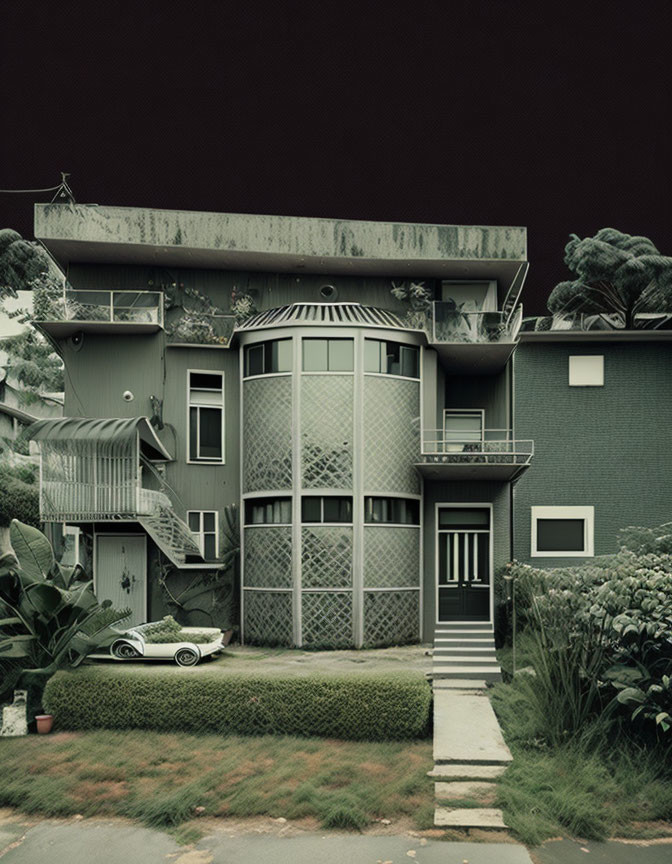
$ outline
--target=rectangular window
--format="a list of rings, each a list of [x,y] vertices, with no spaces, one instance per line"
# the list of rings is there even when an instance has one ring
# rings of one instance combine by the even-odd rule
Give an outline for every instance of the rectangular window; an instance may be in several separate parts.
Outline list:
[[[365,372],[370,372],[415,378],[419,378],[419,350],[416,346],[406,345],[400,343],[370,339],[365,339],[364,350],[364,356]]]
[[[604,386],[604,355],[574,355],[569,357],[569,386]]]
[[[365,497],[365,523],[407,524],[419,525],[419,501],[415,499],[408,499],[392,497]]]
[[[447,409],[444,413],[444,452],[475,452],[482,449],[483,438],[484,412],[480,410],[462,411]]]
[[[189,440],[188,444],[189,462],[224,462],[224,443],[223,439],[224,429],[224,381],[222,373],[200,372],[189,371],[188,409],[189,413]]]
[[[292,339],[283,339],[281,340],[273,340],[248,346],[245,349],[245,366],[244,373],[246,377],[274,373],[288,372],[292,371]]]
[[[271,524],[291,524],[292,518],[290,497],[272,498],[265,498],[245,499],[245,525]]]
[[[189,527],[198,545],[202,555],[205,560],[215,560],[218,556],[218,515],[217,511],[188,511],[187,515]]]
[[[349,372],[354,370],[354,344],[352,339],[321,339],[307,338],[302,341],[303,359],[303,370],[311,372],[330,371],[342,371]]]
[[[594,506],[570,507],[556,507],[536,506],[531,508],[531,557],[592,557],[594,553]]]
[[[352,501],[351,497],[331,496],[303,496],[302,501],[302,523],[352,523]]]

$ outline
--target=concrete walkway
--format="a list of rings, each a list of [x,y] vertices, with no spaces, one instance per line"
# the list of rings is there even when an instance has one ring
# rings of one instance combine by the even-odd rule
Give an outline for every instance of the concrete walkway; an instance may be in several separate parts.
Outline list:
[[[433,682],[434,710],[434,732],[433,753],[435,765],[429,776],[435,779],[435,825],[447,828],[482,828],[501,829],[506,827],[502,811],[491,806],[495,797],[497,779],[506,769],[512,760],[487,694],[485,681],[440,679]]]
[[[96,860],[104,864],[233,864],[317,864],[400,864],[411,860],[424,864],[461,864],[466,860],[471,864],[533,864],[526,849],[518,844],[450,842],[407,836],[368,836],[348,834],[311,834],[282,838],[275,836],[228,836],[225,826],[190,847],[180,846],[167,834],[116,820],[53,821],[49,820],[27,827],[18,822],[0,824],[0,861],[4,864],[63,864],[89,864]]]

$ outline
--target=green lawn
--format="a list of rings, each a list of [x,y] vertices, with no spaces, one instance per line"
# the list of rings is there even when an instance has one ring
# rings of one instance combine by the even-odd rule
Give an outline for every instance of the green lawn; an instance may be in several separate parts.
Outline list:
[[[611,836],[643,838],[672,835],[672,764],[661,752],[647,751],[623,740],[615,744],[605,734],[598,720],[586,725],[580,734],[555,747],[549,746],[543,738],[543,718],[536,717],[525,694],[525,686],[518,679],[512,684],[498,684],[491,692],[492,701],[514,760],[497,785],[496,805],[503,809],[506,821],[518,838],[529,845],[537,845],[547,838],[560,835],[603,841]],[[501,661],[504,669],[512,658],[505,655]],[[524,652],[518,666],[526,665]]]
[[[254,737],[154,733],[145,731],[100,731],[56,734],[15,739],[0,739],[0,762],[3,768],[3,781],[0,785],[0,805],[46,816],[126,816],[152,826],[173,828],[193,818],[195,807],[205,806],[207,816],[236,817],[262,816],[291,818],[316,817],[323,828],[360,829],[376,819],[411,818],[418,829],[433,827],[433,785],[425,773],[432,768],[432,741],[370,743],[268,736]]]

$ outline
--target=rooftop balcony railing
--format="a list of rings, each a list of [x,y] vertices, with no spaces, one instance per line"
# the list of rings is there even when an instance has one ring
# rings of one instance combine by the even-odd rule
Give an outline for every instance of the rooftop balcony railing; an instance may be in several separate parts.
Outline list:
[[[39,312],[34,324],[57,338],[67,337],[78,330],[109,331],[133,330],[156,331],[164,326],[164,312],[163,293],[158,291],[112,290],[91,290],[66,288],[60,296],[51,299]]]
[[[422,435],[422,450],[417,468],[425,475],[434,478],[470,478],[481,476],[485,479],[494,479],[513,480],[530,465],[534,452],[534,440],[513,439],[508,429],[485,429],[480,437],[441,429],[425,429]]]
[[[434,301],[433,306],[432,339],[433,343],[491,343],[512,342],[516,340],[522,321],[522,307],[518,307],[512,314],[499,311],[462,311],[451,301]]]

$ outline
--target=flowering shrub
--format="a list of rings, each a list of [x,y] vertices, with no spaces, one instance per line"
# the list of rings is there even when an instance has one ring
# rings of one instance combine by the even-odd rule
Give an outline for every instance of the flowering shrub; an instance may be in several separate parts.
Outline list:
[[[672,664],[672,554],[668,552],[670,537],[668,524],[658,529],[628,528],[620,536],[626,543],[617,554],[600,557],[576,567],[545,570],[514,562],[506,567],[506,575],[514,578],[518,619],[522,626],[537,635],[548,686],[562,689],[568,676],[576,675],[568,689],[568,699],[574,698],[593,713],[601,711],[616,713],[621,706],[626,706],[630,719],[653,721],[665,733],[672,727],[672,690],[670,683]]]

